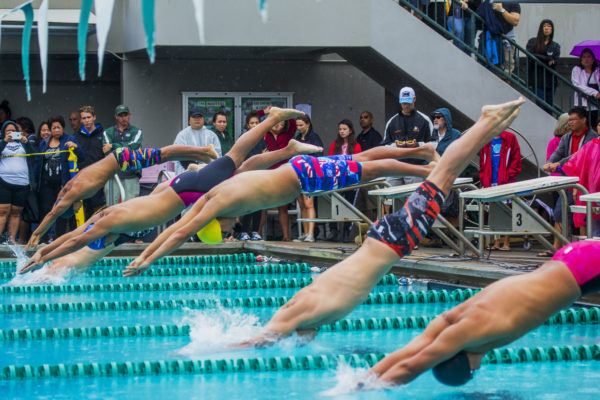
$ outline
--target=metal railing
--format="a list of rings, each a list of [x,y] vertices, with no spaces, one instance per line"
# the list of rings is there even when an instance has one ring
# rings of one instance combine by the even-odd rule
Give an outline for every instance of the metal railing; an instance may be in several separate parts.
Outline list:
[[[497,49],[499,62],[495,64],[489,60],[488,56],[490,48],[486,48],[486,28],[485,20],[474,11],[468,8],[464,10],[460,8],[460,0],[448,0],[449,5],[444,1],[431,1],[424,10],[414,5],[408,0],[398,0],[398,4],[411,11],[416,16],[447,39],[452,39],[456,46],[472,57],[524,95],[533,100],[542,108],[555,117],[567,111],[574,105],[581,105],[574,102],[575,95],[586,100],[588,113],[592,111],[592,105],[597,108],[599,103],[595,98],[586,94],[576,87],[570,81],[526,49],[504,34],[496,35],[502,43],[501,48]],[[455,24],[457,19],[462,20],[462,38],[456,34],[457,30]],[[565,87],[562,94],[557,94],[556,90],[560,84]],[[506,47],[509,60],[503,60]],[[588,121],[592,122],[589,113]],[[449,21],[453,26],[449,29]],[[479,30],[481,34],[477,37]]]

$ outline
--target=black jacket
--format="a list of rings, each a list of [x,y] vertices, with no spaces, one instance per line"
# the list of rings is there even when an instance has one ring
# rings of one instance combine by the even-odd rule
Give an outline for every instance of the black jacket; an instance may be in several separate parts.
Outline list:
[[[324,146],[322,141],[318,134],[311,129],[307,134],[306,134],[304,139],[302,139],[302,134],[298,131],[294,139],[300,142],[310,144],[316,146],[322,147]],[[318,156],[322,156],[323,152],[319,153],[315,153],[311,155]]]
[[[357,142],[360,144],[362,151],[368,150],[375,147],[381,145],[382,137],[380,133],[372,127],[366,132],[361,132],[356,138]]]
[[[96,127],[91,134],[82,126],[75,136],[80,148],[83,157],[77,162],[80,170],[100,160],[105,156],[102,150],[103,142],[103,135],[104,130],[100,124],[96,124]]]

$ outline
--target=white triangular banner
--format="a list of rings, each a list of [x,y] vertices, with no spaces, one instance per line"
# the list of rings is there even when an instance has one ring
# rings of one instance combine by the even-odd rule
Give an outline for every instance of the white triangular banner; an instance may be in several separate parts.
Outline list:
[[[114,4],[114,0],[102,0],[100,1],[94,1],[95,8],[98,49],[97,51],[98,61],[98,76],[101,76],[103,64],[104,53],[105,51],[108,33],[111,25]]]
[[[40,60],[43,78],[43,93],[46,93],[47,85],[47,71],[48,49],[48,23],[47,19],[48,5],[48,0],[43,0],[38,11],[38,25],[37,23],[38,42],[40,54]]]
[[[195,17],[198,31],[199,35],[199,39],[201,44],[205,44],[204,18],[204,0],[193,0],[193,4],[195,9]]]

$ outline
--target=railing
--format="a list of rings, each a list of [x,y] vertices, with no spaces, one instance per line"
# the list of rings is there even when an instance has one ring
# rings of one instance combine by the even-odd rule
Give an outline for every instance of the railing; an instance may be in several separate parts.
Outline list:
[[[429,2],[427,13],[407,0],[398,0],[399,4],[412,12],[417,17],[446,38],[453,40],[457,47],[473,57],[487,68],[520,92],[534,101],[542,108],[555,117],[567,111],[574,105],[579,105],[574,102],[575,95],[586,100],[588,113],[592,111],[592,105],[598,107],[598,101],[580,90],[567,79],[530,52],[503,34],[499,35],[504,45],[498,50],[500,59],[504,59],[504,46],[508,47],[509,62],[494,64],[486,57],[485,36],[485,20],[469,7],[462,11],[459,0],[448,0],[450,11],[446,13],[446,1],[434,1]],[[455,10],[457,6],[457,18],[462,19],[463,33],[463,39],[454,33]],[[566,90],[557,95],[556,90],[559,85],[563,85]],[[478,28],[481,32],[482,26],[483,30],[479,37],[479,45],[476,46]],[[453,31],[449,30],[449,21],[453,23]],[[587,121],[591,121],[590,114]]]

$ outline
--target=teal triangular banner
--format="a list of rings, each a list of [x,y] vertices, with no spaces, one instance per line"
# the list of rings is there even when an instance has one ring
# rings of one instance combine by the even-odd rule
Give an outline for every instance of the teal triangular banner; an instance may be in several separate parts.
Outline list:
[[[147,52],[151,63],[154,63],[155,59],[155,22],[154,18],[155,8],[155,0],[142,0],[141,4],[142,8],[143,23],[146,35],[147,48]]]
[[[85,80],[86,49],[87,38],[88,28],[88,22],[92,7],[92,0],[82,0],[82,2],[78,27],[78,35],[77,40],[79,60],[79,74],[82,81]]]
[[[29,3],[22,6],[21,9],[25,16],[25,23],[23,28],[22,43],[22,52],[21,56],[22,60],[22,66],[24,78],[26,84],[26,88],[27,100],[31,102],[30,75],[29,55],[31,34],[33,22],[33,6]]]

